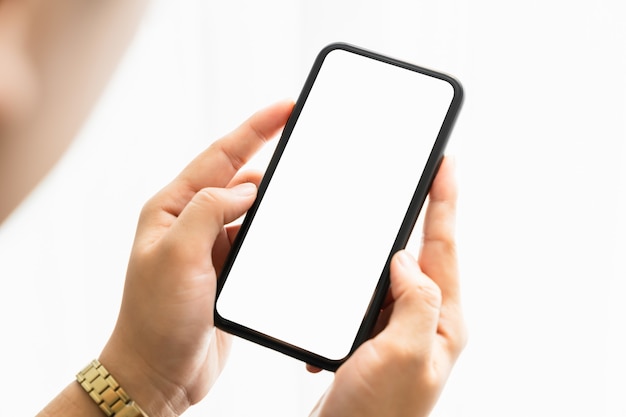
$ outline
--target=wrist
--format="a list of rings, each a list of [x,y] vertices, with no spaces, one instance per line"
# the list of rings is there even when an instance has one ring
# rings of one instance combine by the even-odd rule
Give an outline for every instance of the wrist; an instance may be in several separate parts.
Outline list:
[[[145,413],[149,417],[178,417],[190,406],[183,388],[168,381],[160,375],[139,355],[132,349],[123,349],[114,342],[110,340],[98,359],[106,368],[128,395]]]
[[[94,360],[75,376],[77,381],[84,390],[104,414],[109,417],[148,417],[135,401],[129,397],[125,390],[101,363],[97,360]]]

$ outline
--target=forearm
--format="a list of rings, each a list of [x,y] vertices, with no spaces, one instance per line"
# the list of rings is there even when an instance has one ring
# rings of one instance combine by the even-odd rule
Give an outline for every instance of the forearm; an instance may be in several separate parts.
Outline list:
[[[76,381],[71,383],[52,400],[41,412],[37,414],[37,417],[102,417],[104,414]]]

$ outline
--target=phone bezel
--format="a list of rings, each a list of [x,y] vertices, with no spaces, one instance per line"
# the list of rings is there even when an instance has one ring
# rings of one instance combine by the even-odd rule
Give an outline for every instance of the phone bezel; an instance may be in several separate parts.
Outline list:
[[[216,327],[235,335],[295,358],[317,367],[334,371],[364,342],[369,338],[374,326],[389,286],[389,263],[394,253],[406,247],[412,231],[442,160],[449,137],[463,102],[463,89],[459,81],[449,75],[399,60],[346,43],[333,43],[322,49],[316,58],[277,145],[259,186],[257,198],[247,213],[242,223],[241,228],[233,243],[217,282],[216,303],[214,307],[214,320]],[[328,53],[339,49],[446,81],[453,87],[453,97],[428,159],[414,193],[404,219],[389,253],[388,257],[350,351],[343,359],[330,359],[275,338],[229,320],[221,315],[217,309],[217,301],[241,246],[265,193],[317,77]]]

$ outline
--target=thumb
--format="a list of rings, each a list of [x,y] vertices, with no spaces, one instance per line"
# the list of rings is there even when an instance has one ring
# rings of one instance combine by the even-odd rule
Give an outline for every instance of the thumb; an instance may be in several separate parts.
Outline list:
[[[421,271],[415,259],[407,251],[402,250],[392,258],[390,269],[391,294],[393,299],[393,310],[389,322],[387,335],[398,340],[405,339],[408,344],[415,343],[428,347],[432,343],[437,331],[442,298],[440,289],[435,283]]]
[[[169,237],[174,245],[180,248],[189,248],[190,253],[205,254],[211,251],[214,243],[218,236],[222,231],[225,225],[235,220],[244,214],[251,206],[256,195],[256,186],[252,183],[245,183],[229,188],[206,188],[199,190],[185,207],[169,230]]]

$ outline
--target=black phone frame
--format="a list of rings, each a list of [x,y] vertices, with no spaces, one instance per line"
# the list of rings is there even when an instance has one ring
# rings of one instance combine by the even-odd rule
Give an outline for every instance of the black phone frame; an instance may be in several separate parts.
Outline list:
[[[358,347],[370,337],[389,288],[389,266],[392,255],[406,246],[443,158],[446,146],[464,99],[464,91],[459,81],[452,76],[393,58],[346,43],[339,42],[328,45],[320,51],[312,67],[285,127],[259,186],[256,200],[248,211],[225,262],[217,282],[216,301],[214,308],[214,322],[217,327],[227,332],[282,353],[317,367],[334,372],[347,360]],[[393,244],[382,272],[352,346],[348,354],[343,359],[330,359],[280,340],[229,320],[218,313],[217,301],[244,239],[256,213],[275,170],[325,59],[328,53],[339,49],[446,81],[452,86],[454,91],[452,100],[410,203],[399,231]]]

